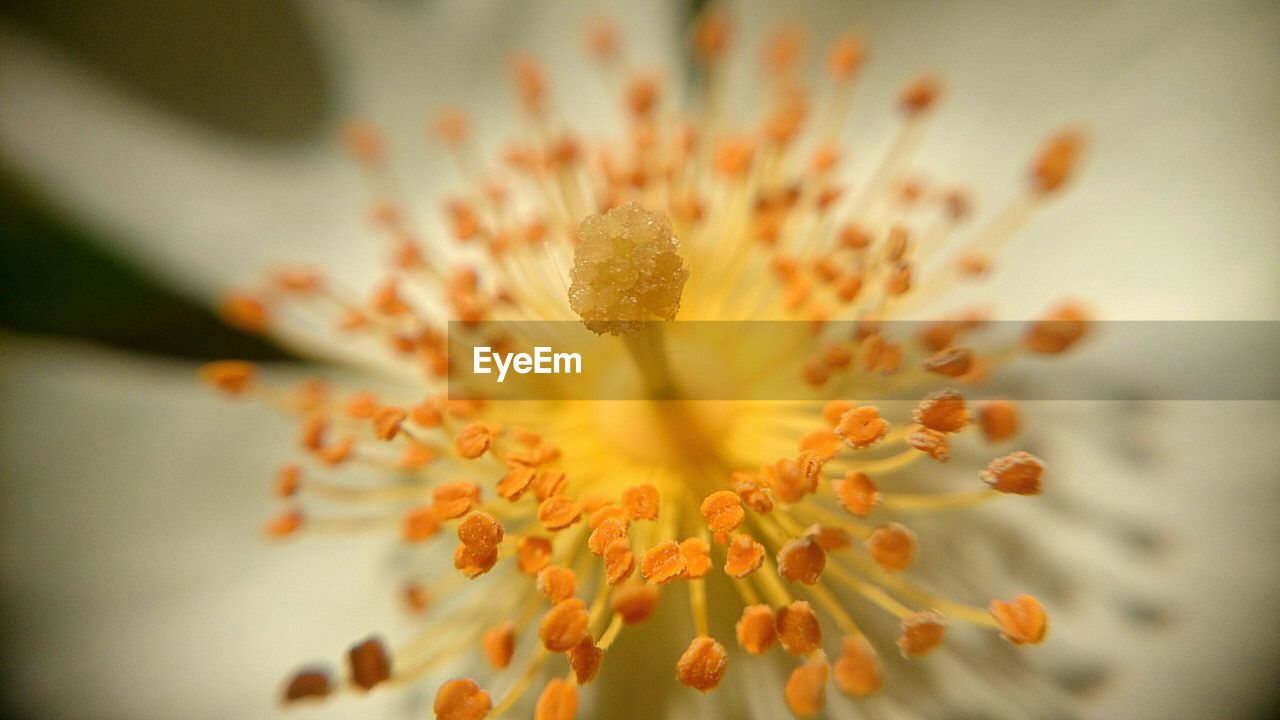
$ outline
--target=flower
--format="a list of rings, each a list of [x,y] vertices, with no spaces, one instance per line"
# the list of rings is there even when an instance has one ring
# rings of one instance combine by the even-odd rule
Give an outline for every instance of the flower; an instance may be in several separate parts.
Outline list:
[[[493,436],[498,433],[489,432],[488,428],[477,428],[471,427],[471,431],[465,434],[460,433],[460,437],[465,437],[467,442],[463,443],[461,438],[457,441],[458,451],[462,452],[464,447],[476,447],[488,445],[493,441]],[[804,682],[819,672],[816,669],[806,674],[799,680],[795,683],[796,687],[796,692],[792,693],[792,684],[788,682],[787,693],[788,698],[794,693],[798,697],[803,696],[808,697],[810,693],[800,693],[800,689],[807,687],[809,683]],[[468,495],[470,495],[470,488],[453,488],[461,491],[449,496],[448,500],[452,502],[461,502],[466,503]],[[391,428],[397,423],[378,423],[376,430],[382,434],[388,434],[395,440],[399,437],[399,429],[388,429],[382,432],[378,428]],[[334,461],[343,462],[345,454],[335,454],[327,456]],[[482,447],[477,452],[477,458],[486,456],[486,452],[489,452],[489,447]],[[362,402],[362,404],[356,404],[356,409],[362,413],[367,409],[367,402]],[[465,547],[470,547],[473,543],[469,544],[461,539],[461,532],[460,534],[460,548]],[[308,478],[302,478],[302,485],[304,489],[308,483]],[[380,417],[385,420],[390,417],[385,413]],[[359,400],[367,400],[367,396],[361,396]],[[378,414],[380,409],[374,409],[374,414]],[[553,493],[548,497],[560,497]],[[472,451],[467,450],[465,454],[470,455]],[[325,446],[323,450],[328,450],[329,446]],[[558,514],[550,514],[550,511],[548,515],[560,516]],[[467,691],[470,692],[471,687],[466,687]],[[776,473],[781,473],[781,470],[776,470]],[[790,471],[788,468],[783,468],[783,470]],[[224,373],[223,378],[228,377]],[[457,687],[457,685],[451,685],[451,687]],[[371,423],[372,425],[372,416],[370,416]],[[659,513],[659,518],[663,515]],[[562,692],[557,689],[557,693]],[[393,303],[388,306],[394,306]]]

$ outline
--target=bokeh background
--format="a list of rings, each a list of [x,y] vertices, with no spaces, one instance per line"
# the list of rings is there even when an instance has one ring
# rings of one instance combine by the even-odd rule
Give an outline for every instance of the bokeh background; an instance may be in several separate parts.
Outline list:
[[[360,185],[334,138],[344,118],[367,116],[387,127],[411,188],[429,210],[446,165],[420,141],[427,112],[458,101],[476,113],[482,139],[513,127],[503,62],[515,48],[545,56],[553,77],[574,77],[581,23],[596,13],[617,18],[638,58],[687,72],[684,34],[697,2],[630,3],[367,0],[302,1],[10,0],[0,5],[0,633],[0,708],[13,717],[260,717],[272,715],[279,677],[303,658],[329,656],[359,634],[404,623],[389,595],[368,591],[387,580],[385,546],[372,540],[268,549],[256,531],[269,506],[264,480],[293,434],[269,412],[230,407],[192,382],[198,361],[226,357],[279,361],[286,374],[295,358],[271,342],[227,328],[210,311],[215,293],[278,260],[299,259],[367,280],[378,260],[363,240]],[[1280,320],[1280,7],[1270,2],[1007,2],[901,3],[730,3],[748,47],[784,18],[799,24],[817,49],[849,26],[865,33],[872,50],[852,128],[871,158],[887,138],[895,87],[920,69],[946,76],[950,96],[921,155],[928,166],[992,192],[1018,181],[1025,157],[1043,133],[1064,121],[1084,121],[1097,141],[1084,182],[1009,253],[1022,274],[997,278],[990,292],[1014,299],[1009,316],[1029,315],[1065,291],[1088,298],[1112,319]],[[1169,502],[1169,526],[1215,544],[1162,576],[1171,604],[1204,631],[1135,651],[1135,664],[1157,666],[1098,713],[1111,717],[1269,717],[1277,710],[1276,551],[1280,546],[1280,415],[1273,401],[1166,408],[1166,422],[1206,423],[1156,446],[1201,485]],[[380,697],[337,713],[396,711],[402,704]]]

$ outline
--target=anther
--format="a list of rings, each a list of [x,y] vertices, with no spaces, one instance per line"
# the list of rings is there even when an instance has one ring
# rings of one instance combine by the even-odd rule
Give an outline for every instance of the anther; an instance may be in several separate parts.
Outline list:
[[[682,685],[703,692],[713,689],[719,684],[727,668],[728,654],[724,646],[715,639],[705,636],[701,636],[694,639],[686,649],[677,662],[676,669],[677,678]]]
[[[242,361],[215,361],[207,364],[201,368],[200,373],[201,378],[210,385],[220,391],[229,395],[236,395],[244,393],[252,387],[256,381],[258,370],[255,364]]]
[[[859,406],[846,411],[841,417],[834,431],[847,443],[858,450],[869,447],[882,439],[888,431],[888,423],[880,417],[878,410],[873,406]]]
[[[793,656],[806,656],[821,647],[821,629],[817,615],[807,601],[798,600],[777,610],[776,621],[778,637],[783,649]]]
[[[802,718],[812,717],[822,710],[825,704],[824,690],[830,671],[827,661],[819,655],[814,657],[804,664],[797,667],[792,671],[784,688],[784,697],[793,714]]]
[[[925,610],[902,618],[900,635],[897,643],[904,657],[916,657],[926,654],[936,648],[943,641],[945,632],[945,620],[938,612]]]
[[[481,720],[487,715],[492,706],[490,696],[471,679],[454,679],[446,682],[438,689],[432,705],[437,720]]]
[[[763,604],[758,604],[745,607],[735,627],[737,638],[740,646],[750,654],[757,655],[764,653],[774,644],[777,638],[774,611],[770,606]]]
[[[808,537],[792,538],[779,550],[777,558],[777,567],[779,575],[788,582],[798,582],[808,585],[817,583],[825,566],[826,558],[825,552],[813,538]]]
[[[834,679],[836,684],[845,694],[856,698],[867,697],[877,692],[883,685],[883,669],[880,659],[868,640],[863,636],[845,636],[842,645],[842,652],[834,667]]]
[[[371,637],[352,647],[348,653],[348,660],[352,681],[359,688],[366,691],[387,680],[391,677],[391,661],[382,642],[376,638]]]
[[[509,665],[515,650],[515,628],[512,622],[506,621],[486,631],[482,638],[482,650],[490,666],[498,670],[505,669]]]
[[[1042,642],[1047,632],[1048,618],[1043,606],[1033,597],[1026,595],[1019,595],[1011,601],[992,601],[989,606],[989,611],[996,620],[1004,638],[1014,645],[1035,644]]]
[[[982,480],[996,490],[1005,493],[1021,495],[1032,495],[1039,494],[1041,490],[1041,478],[1044,468],[1043,462],[1029,453],[1018,451],[991,461],[981,475]]]
[[[738,534],[733,536],[729,544],[726,561],[724,568],[726,574],[739,579],[744,578],[758,570],[762,563],[765,555],[765,547],[746,534]]]
[[[866,540],[867,551],[873,560],[883,569],[890,572],[898,572],[910,566],[916,555],[917,543],[913,532],[901,524],[891,522],[876,528]]]
[[[994,400],[983,403],[979,406],[978,421],[983,434],[987,441],[991,443],[997,443],[1010,439],[1017,434],[1020,422],[1018,408],[1012,402],[1001,400]]]

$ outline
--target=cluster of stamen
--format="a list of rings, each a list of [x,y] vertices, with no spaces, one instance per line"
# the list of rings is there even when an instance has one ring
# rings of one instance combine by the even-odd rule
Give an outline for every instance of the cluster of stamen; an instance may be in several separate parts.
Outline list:
[[[396,195],[384,140],[369,123],[352,124],[345,140],[371,192],[370,223],[390,244],[390,271],[364,299],[308,268],[277,269],[258,290],[230,292],[220,307],[228,321],[323,355],[330,327],[348,348],[367,340],[384,349],[389,362],[424,379],[428,390],[407,402],[391,402],[366,391],[343,393],[317,377],[287,389],[267,384],[253,364],[226,360],[204,368],[203,379],[224,393],[260,397],[297,417],[301,456],[280,469],[274,487],[285,508],[265,526],[275,539],[327,532],[382,531],[411,546],[454,538],[453,571],[487,595],[472,617],[434,616],[434,598],[453,587],[448,578],[410,578],[402,590],[406,608],[428,623],[421,636],[394,653],[373,637],[352,647],[341,682],[314,666],[295,673],[283,693],[288,702],[417,681],[459,653],[474,651],[486,661],[488,678],[453,678],[439,686],[432,705],[437,718],[468,720],[505,714],[541,679],[532,714],[539,720],[567,720],[576,714],[580,688],[596,679],[618,633],[648,621],[662,595],[687,591],[694,633],[683,653],[670,659],[678,683],[703,693],[718,687],[734,660],[725,640],[710,636],[708,612],[739,611],[733,642],[749,656],[779,649],[794,659],[784,699],[800,718],[820,712],[828,684],[854,699],[874,694],[887,682],[876,641],[859,627],[843,598],[858,596],[896,620],[900,654],[918,659],[941,645],[952,622],[987,627],[1017,645],[1041,643],[1049,621],[1041,604],[1027,594],[979,608],[937,596],[908,579],[927,547],[900,514],[947,511],[1041,490],[1044,463],[1026,452],[1001,450],[953,493],[916,494],[892,490],[900,471],[922,459],[948,464],[958,435],[975,431],[993,446],[1018,436],[1020,413],[1009,400],[969,403],[958,389],[924,390],[932,384],[973,385],[1018,353],[1061,354],[1086,334],[1086,313],[1067,304],[1031,325],[1017,347],[983,355],[971,341],[985,319],[970,312],[927,325],[915,338],[893,338],[881,319],[956,282],[991,273],[996,252],[1073,174],[1082,140],[1074,130],[1055,135],[1033,162],[1028,186],[986,226],[957,239],[973,208],[968,191],[929,182],[909,171],[912,155],[943,91],[932,76],[909,80],[898,99],[903,126],[864,185],[849,186],[840,178],[851,149],[839,139],[864,51],[858,36],[842,36],[827,54],[825,106],[818,109],[799,79],[800,36],[783,31],[766,48],[767,109],[757,128],[733,128],[723,101],[730,24],[714,12],[698,19],[691,38],[705,79],[700,102],[689,114],[671,106],[662,76],[628,67],[617,35],[607,23],[590,26],[587,46],[607,77],[622,76],[627,137],[589,145],[563,126],[542,68],[530,58],[515,59],[511,69],[529,133],[503,150],[496,168],[481,163],[465,115],[450,109],[433,126],[470,188],[444,203],[448,253],[415,226]],[[854,397],[847,382],[901,380],[923,389],[910,417],[891,417],[874,404],[843,399],[813,402],[783,423],[803,430],[755,444],[693,432],[676,439],[693,447],[670,462],[639,468],[603,443],[558,428],[575,411],[552,403],[539,415],[476,398],[448,398],[445,321],[581,318],[593,331],[623,334],[678,315],[691,319],[795,319],[812,322],[816,338],[834,320],[856,321],[854,336],[825,340],[805,350],[804,381],[822,398]],[[311,507],[361,503],[382,509],[379,514],[313,515]],[[373,471],[382,482],[342,482],[339,473]],[[925,263],[947,245],[960,248],[941,268]],[[734,594],[710,599],[708,581],[715,576]]]

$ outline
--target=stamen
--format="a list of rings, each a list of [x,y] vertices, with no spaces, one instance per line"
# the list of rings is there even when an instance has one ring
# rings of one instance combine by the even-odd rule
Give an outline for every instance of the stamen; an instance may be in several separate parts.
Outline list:
[[[699,636],[693,640],[678,660],[676,667],[677,678],[683,686],[703,692],[707,692],[715,688],[720,682],[727,668],[728,658],[727,652],[723,645],[711,637]]]
[[[784,688],[784,695],[788,706],[795,715],[802,718],[811,717],[821,711],[825,704],[824,689],[830,670],[827,660],[819,654],[793,670]]]

